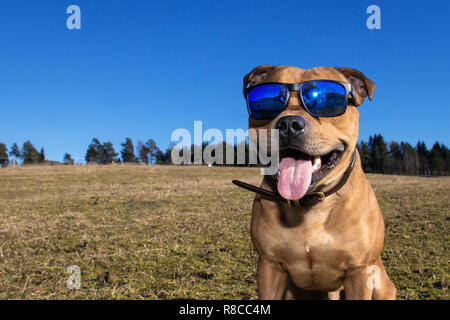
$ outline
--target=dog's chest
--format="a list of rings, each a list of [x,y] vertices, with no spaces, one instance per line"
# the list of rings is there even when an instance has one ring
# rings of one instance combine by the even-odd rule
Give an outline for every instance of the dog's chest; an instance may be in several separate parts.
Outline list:
[[[323,230],[319,231],[315,234],[307,234],[303,237],[298,237],[296,241],[290,241],[289,244],[285,243],[277,249],[277,255],[282,256],[282,265],[289,274],[292,280],[297,286],[305,289],[320,290],[333,290],[340,286],[345,273],[346,260],[337,246],[336,241],[332,235]]]
[[[323,214],[307,215],[302,223],[295,227],[287,228],[282,225],[272,226],[269,231],[262,223],[262,228],[258,232],[262,241],[262,248],[269,258],[273,261],[278,261],[289,274],[293,282],[298,286],[305,289],[318,290],[332,290],[341,285],[347,264],[351,255],[346,253],[346,248],[342,244],[337,236],[330,232],[324,227],[326,218]]]

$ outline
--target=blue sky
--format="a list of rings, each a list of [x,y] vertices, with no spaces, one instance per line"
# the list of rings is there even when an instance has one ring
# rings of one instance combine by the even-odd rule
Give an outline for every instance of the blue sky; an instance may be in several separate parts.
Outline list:
[[[247,128],[247,114],[241,91],[242,77],[255,66],[263,64],[292,65],[308,68],[316,66],[344,66],[359,69],[377,84],[374,100],[361,106],[360,139],[366,140],[370,134],[381,133],[388,140],[403,140],[415,144],[420,138],[430,147],[436,139],[450,146],[449,122],[450,62],[449,20],[450,6],[449,1],[331,1],[163,1],[6,0],[0,2],[0,107],[1,112],[0,141],[10,146],[30,139],[37,148],[45,147],[47,158],[61,161],[65,152],[82,161],[92,137],[113,142],[117,152],[127,136],[135,141],[153,138],[163,150],[168,146],[172,131],[177,128],[187,128],[193,132],[193,120],[203,120],[203,129]],[[81,8],[82,30],[66,29],[66,7],[75,3]],[[369,30],[366,26],[366,7],[375,3],[381,7],[381,30]]]

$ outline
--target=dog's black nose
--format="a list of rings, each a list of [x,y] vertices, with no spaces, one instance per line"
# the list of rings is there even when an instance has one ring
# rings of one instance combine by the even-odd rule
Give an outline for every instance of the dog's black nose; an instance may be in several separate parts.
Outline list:
[[[306,126],[306,122],[302,117],[296,116],[287,116],[280,118],[275,125],[275,129],[278,129],[280,137],[293,137],[299,134]]]

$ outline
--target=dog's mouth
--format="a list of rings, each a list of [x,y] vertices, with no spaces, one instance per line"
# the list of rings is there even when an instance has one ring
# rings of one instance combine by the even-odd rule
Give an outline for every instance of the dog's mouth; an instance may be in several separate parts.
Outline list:
[[[321,155],[312,155],[299,150],[298,148],[290,147],[280,150],[279,157],[280,157],[279,168],[277,175],[278,187],[278,192],[286,199],[293,200],[297,200],[301,198],[322,178],[338,165],[344,152],[344,147],[342,146]]]

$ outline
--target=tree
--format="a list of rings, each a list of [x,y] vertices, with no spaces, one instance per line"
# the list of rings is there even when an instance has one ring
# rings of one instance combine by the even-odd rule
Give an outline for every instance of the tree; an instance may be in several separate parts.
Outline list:
[[[380,134],[376,134],[372,137],[371,135],[369,138],[369,143],[368,145],[370,150],[371,158],[371,167],[375,173],[385,173],[386,169],[386,162],[388,153],[387,146],[383,138]]]
[[[441,155],[443,159],[445,164],[443,168],[444,170],[444,175],[449,175],[450,173],[450,150],[443,144],[441,144],[441,146],[442,150]]]
[[[419,165],[420,163],[419,158],[416,149],[406,142],[401,142],[400,146],[402,151],[404,165],[403,163],[404,173],[405,173],[409,175],[418,175],[419,173]]]
[[[39,163],[40,155],[40,154],[29,140],[24,143],[22,148],[21,155],[24,164],[35,164]]]
[[[5,167],[9,164],[9,160],[7,147],[5,144],[1,143],[0,144],[0,165],[3,167]]]
[[[10,156],[14,157],[16,160],[21,158],[21,153],[19,148],[16,142],[15,144],[14,142],[13,146],[12,146],[9,155],[10,153]]]
[[[387,173],[395,174],[399,174],[404,173],[403,162],[403,154],[400,145],[396,142],[394,141],[390,143],[389,148],[389,152],[387,162]]]
[[[149,156],[149,150],[147,146],[141,141],[139,141],[137,147],[137,152],[139,156],[140,161],[143,163],[148,164],[149,160],[148,154]]]
[[[146,143],[146,145],[149,151],[150,157],[150,164],[154,163],[153,162],[153,158],[156,158],[156,156],[160,150],[157,146],[155,141],[153,139],[149,139]]]
[[[387,157],[385,155],[385,144],[381,135],[376,134],[370,137],[367,147],[363,141],[357,146],[360,153],[364,171],[369,172],[388,173],[414,175],[449,175],[450,171],[450,150],[444,145],[436,142],[429,151],[423,141],[418,141],[415,147],[406,142],[402,142],[398,143],[394,141],[390,142]]]
[[[429,152],[424,142],[418,141],[416,148],[419,157],[420,165],[420,175],[429,175],[430,173],[429,156]]]
[[[39,161],[37,162],[41,163],[44,163],[45,161],[45,153],[44,148],[41,148],[41,150],[39,154]]]
[[[102,157],[100,160],[100,162],[104,164],[111,163],[117,161],[117,157],[118,155],[115,151],[112,143],[110,142],[106,142],[103,144],[102,153]]]
[[[360,155],[362,167],[365,172],[373,172],[371,165],[371,156],[369,147],[366,142],[362,141],[361,141],[357,147]]]
[[[74,161],[69,153],[65,153],[63,159],[63,163],[67,165],[73,165],[74,163]]]
[[[99,140],[97,138],[93,138],[93,139],[91,143],[88,147],[88,149],[85,158],[86,162],[90,163],[97,162],[95,163],[100,163],[102,159],[103,155],[103,147]]]
[[[430,151],[429,160],[430,158],[430,167],[432,175],[443,175],[449,173],[450,150],[444,145],[436,142]]]
[[[396,142],[391,142],[389,148],[389,155],[395,159],[398,160],[403,160],[403,156],[402,151],[399,144]]]
[[[158,164],[164,164],[168,163],[168,160],[166,156],[166,153],[163,153],[159,148],[155,156],[156,162]]]
[[[121,144],[122,148],[121,153],[123,163],[132,162],[136,162],[136,158],[134,152],[134,147],[131,139],[130,138],[126,138],[126,142]]]
[[[176,144],[172,142],[171,142],[166,150],[165,154],[164,152],[164,157],[166,161],[165,163],[170,164],[172,164],[172,156],[171,158],[172,151],[175,147]]]

